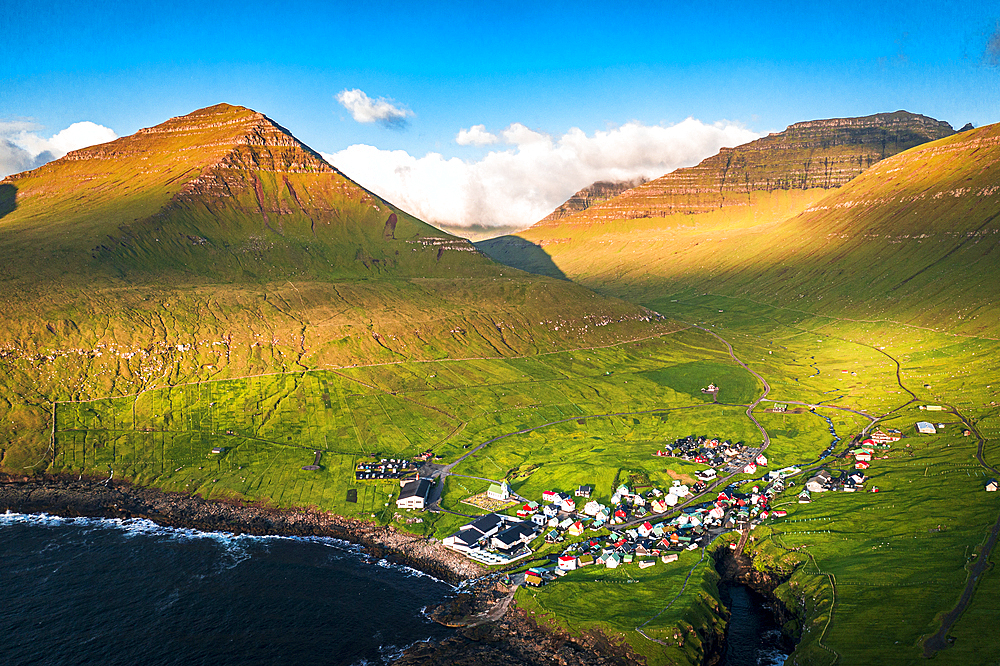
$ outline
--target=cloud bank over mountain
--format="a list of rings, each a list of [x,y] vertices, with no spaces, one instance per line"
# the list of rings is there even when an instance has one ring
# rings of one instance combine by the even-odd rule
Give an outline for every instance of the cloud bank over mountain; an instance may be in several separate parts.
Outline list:
[[[37,133],[42,127],[31,121],[16,120],[14,121],[0,121],[0,177],[35,168],[63,156],[70,151],[113,140],[118,138],[113,130],[89,121],[76,122],[47,139]]]
[[[460,130],[454,140],[460,145],[483,146],[503,143],[507,148],[490,150],[480,161],[468,161],[432,152],[418,158],[402,150],[384,150],[360,143],[324,157],[361,185],[429,222],[450,227],[527,227],[551,212],[575,192],[596,181],[621,181],[657,177],[677,168],[693,165],[724,148],[755,140],[759,135],[737,124],[723,121],[709,125],[691,117],[678,124],[650,126],[635,122],[589,135],[575,127],[557,138],[516,123],[497,133],[490,133],[483,124]]]

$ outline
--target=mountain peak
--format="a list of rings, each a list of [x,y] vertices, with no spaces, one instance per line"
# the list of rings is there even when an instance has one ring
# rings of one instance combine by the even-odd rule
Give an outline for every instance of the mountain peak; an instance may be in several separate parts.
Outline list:
[[[138,130],[135,134],[112,141],[71,152],[61,159],[69,161],[118,159],[173,151],[190,156],[194,153],[201,153],[195,158],[214,157],[207,164],[233,168],[250,168],[284,172],[338,172],[317,153],[294,137],[289,131],[263,114],[245,107],[221,103],[200,109],[186,115],[174,117],[156,126]]]
[[[2,244],[25,270],[15,273],[33,279],[50,268],[127,280],[152,279],[169,271],[186,279],[268,280],[280,275],[363,276],[380,273],[433,275],[442,271],[479,270],[484,261],[470,244],[427,226],[351,180],[266,115],[244,107],[219,104],[176,117],[111,142],[86,148],[5,181],[13,209],[1,218]],[[59,265],[37,261],[44,254],[61,257]]]
[[[924,133],[936,139],[954,133],[954,129],[949,123],[926,116],[909,112],[904,110],[888,113],[878,113],[867,116],[857,117],[823,119],[799,122],[788,126],[786,132],[809,129],[875,129],[889,131],[897,131],[901,129]]]

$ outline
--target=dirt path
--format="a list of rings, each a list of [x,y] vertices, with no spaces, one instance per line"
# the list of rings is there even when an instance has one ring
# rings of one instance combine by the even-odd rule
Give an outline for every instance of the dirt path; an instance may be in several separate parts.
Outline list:
[[[956,605],[947,613],[943,616],[939,630],[924,642],[924,656],[928,658],[933,657],[936,652],[951,646],[948,635],[954,625],[971,602],[980,577],[989,565],[989,560],[1000,536],[1000,514],[997,519],[976,563],[971,567],[965,587]],[[983,456],[983,452],[986,441],[972,422],[968,420],[955,408],[951,407],[951,413],[957,416],[962,422],[976,437],[978,441],[976,457],[981,466],[995,473],[1000,474],[996,468],[987,464]]]
[[[936,652],[951,646],[947,636],[952,627],[971,602],[975,589],[980,577],[989,565],[989,558],[1000,536],[1000,517],[999,515],[987,541],[978,559],[971,569],[966,585],[958,602],[953,609],[942,618],[941,626],[937,632],[925,641],[923,656],[927,658],[933,657]]]
[[[757,398],[747,409],[746,413],[748,417],[759,429],[763,437],[763,444],[760,450],[761,453],[769,446],[770,442],[769,436],[765,429],[757,420],[753,415],[753,410],[766,398],[770,391],[770,385],[760,374],[750,368],[735,355],[732,345],[726,340],[713,331],[701,326],[693,325],[693,327],[704,331],[712,335],[725,345],[732,359],[738,364],[749,372],[763,384],[764,388],[762,395]]]

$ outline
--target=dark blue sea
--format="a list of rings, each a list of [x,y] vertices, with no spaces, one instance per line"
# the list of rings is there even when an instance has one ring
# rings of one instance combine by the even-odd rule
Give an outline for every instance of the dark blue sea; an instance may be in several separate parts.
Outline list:
[[[450,635],[451,631],[425,618],[423,609],[444,599],[454,588],[414,570],[365,557],[355,546],[334,539],[237,536],[161,527],[146,520],[69,519],[21,514],[0,514],[0,663],[14,665],[42,664],[159,665],[377,665],[390,663],[404,648],[418,641]]]
[[[726,635],[726,651],[723,657],[722,666],[782,666],[789,656],[785,642],[782,637],[781,629],[777,624],[773,614],[766,607],[764,598],[743,585],[735,584],[721,584],[720,589],[722,601],[732,613]]]

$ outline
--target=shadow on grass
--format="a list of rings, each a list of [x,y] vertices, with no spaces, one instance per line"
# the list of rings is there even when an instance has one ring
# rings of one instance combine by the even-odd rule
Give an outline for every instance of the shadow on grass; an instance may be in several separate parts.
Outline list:
[[[11,184],[4,183],[0,185],[0,219],[16,209],[16,196],[17,188]]]
[[[511,234],[473,243],[479,250],[495,261],[505,265],[531,273],[569,281],[569,279],[558,267],[553,261],[550,256],[541,246],[523,238]]]

